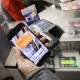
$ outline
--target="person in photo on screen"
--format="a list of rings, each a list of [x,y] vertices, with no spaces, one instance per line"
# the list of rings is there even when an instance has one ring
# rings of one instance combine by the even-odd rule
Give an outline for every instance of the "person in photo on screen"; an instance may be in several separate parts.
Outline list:
[[[22,50],[21,51],[30,59],[36,52],[36,50],[34,49],[32,44],[30,43],[31,44],[27,45],[27,47]]]

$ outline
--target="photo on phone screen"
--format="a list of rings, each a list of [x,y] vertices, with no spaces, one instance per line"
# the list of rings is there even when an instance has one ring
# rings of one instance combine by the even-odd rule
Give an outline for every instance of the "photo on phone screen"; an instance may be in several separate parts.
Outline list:
[[[42,58],[43,56],[47,55],[45,59],[50,55],[50,52],[49,51],[39,39],[29,30],[26,26],[22,24],[22,25],[23,26],[19,25],[22,26],[17,28],[21,28],[18,30],[19,29],[15,29],[18,27],[15,28],[10,32],[8,36],[11,43],[12,42],[25,56],[35,64],[37,65]],[[11,33],[14,35],[9,37],[9,35],[11,35]],[[42,62],[44,61],[43,59]]]

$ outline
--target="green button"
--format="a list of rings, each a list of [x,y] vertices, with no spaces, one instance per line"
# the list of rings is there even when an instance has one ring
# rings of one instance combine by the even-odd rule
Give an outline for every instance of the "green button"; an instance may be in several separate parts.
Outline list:
[[[79,66],[76,64],[74,64],[74,66]]]

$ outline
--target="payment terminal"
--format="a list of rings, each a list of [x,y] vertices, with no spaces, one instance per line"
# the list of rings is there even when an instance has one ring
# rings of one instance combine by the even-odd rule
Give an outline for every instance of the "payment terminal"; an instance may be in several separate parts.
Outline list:
[[[49,47],[54,47],[59,41],[59,39],[64,32],[59,26],[52,23],[44,19],[40,19],[42,20],[39,20],[30,26],[30,29],[34,32],[38,32],[36,31],[40,32],[40,37],[44,36],[47,40],[45,41],[49,43]]]

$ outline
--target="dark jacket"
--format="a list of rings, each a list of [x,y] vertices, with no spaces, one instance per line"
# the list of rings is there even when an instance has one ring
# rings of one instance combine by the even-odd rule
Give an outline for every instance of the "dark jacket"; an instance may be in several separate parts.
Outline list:
[[[42,67],[36,71],[25,80],[60,80],[55,74],[46,68],[44,67]]]

